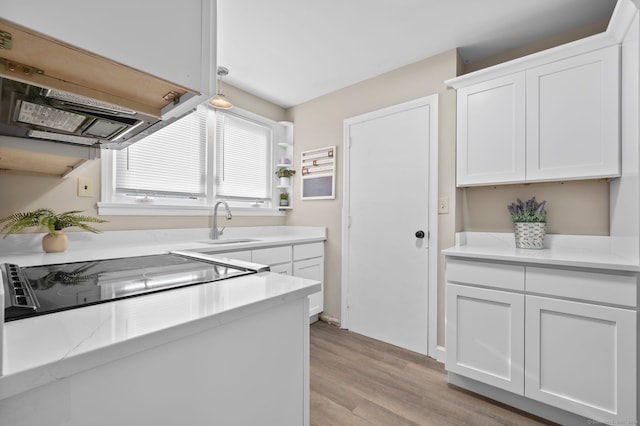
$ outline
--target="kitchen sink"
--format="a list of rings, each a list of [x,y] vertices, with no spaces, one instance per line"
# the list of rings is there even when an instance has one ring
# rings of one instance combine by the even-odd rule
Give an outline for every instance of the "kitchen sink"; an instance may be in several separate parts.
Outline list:
[[[220,239],[214,240],[200,241],[200,243],[209,244],[229,244],[240,243],[251,242],[260,241],[257,239],[242,238],[239,238],[235,239]]]

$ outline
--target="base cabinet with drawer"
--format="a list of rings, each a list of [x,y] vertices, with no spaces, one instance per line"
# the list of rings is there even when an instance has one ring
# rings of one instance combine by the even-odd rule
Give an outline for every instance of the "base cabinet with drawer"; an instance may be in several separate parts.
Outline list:
[[[559,268],[544,268],[533,266],[459,259],[447,257],[446,269],[446,368],[450,372],[586,418],[606,423],[637,422],[637,375],[638,371],[637,344],[637,275]]]
[[[321,291],[309,296],[310,317],[315,317],[323,311],[324,291],[324,242],[319,242],[295,244],[248,250],[225,252],[221,256],[270,266],[272,272],[296,276],[321,282]]]
[[[288,275],[292,275],[292,245],[285,245],[287,246],[282,246],[260,249],[256,249],[252,250],[252,262],[262,264],[269,265],[272,272],[274,272]]]
[[[297,244],[293,248],[293,276],[315,280],[321,282],[321,291],[309,296],[310,316],[319,315],[323,310],[324,302],[324,243]]]

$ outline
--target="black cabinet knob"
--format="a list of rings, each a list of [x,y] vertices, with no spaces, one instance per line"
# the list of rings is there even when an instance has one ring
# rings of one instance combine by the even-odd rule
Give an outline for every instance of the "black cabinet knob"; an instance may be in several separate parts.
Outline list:
[[[425,235],[424,231],[420,230],[419,230],[415,233],[415,237],[421,239],[425,237]]]

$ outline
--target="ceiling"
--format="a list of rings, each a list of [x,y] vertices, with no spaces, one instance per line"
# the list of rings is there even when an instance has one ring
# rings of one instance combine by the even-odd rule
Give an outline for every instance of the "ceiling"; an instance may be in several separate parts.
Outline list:
[[[616,0],[275,0],[218,0],[218,64],[229,68],[229,75],[222,81],[286,108],[291,107],[356,83],[457,47],[466,62],[473,62],[539,40],[610,18]]]

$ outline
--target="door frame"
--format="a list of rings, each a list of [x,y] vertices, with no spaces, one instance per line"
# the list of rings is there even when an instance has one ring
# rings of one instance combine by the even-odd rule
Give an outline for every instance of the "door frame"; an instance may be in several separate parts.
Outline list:
[[[349,273],[348,255],[350,246],[349,236],[350,166],[350,130],[352,125],[364,122],[399,112],[424,106],[429,106],[430,133],[429,138],[429,193],[428,197],[429,205],[428,235],[427,242],[429,248],[428,263],[428,301],[427,305],[428,313],[428,347],[427,352],[430,357],[437,358],[438,349],[437,345],[438,293],[437,279],[438,275],[438,145],[438,93],[428,96],[345,119],[343,123],[343,145],[344,149],[343,172],[342,240],[341,259],[341,328],[349,329],[349,322],[348,305],[350,284],[348,279]]]

